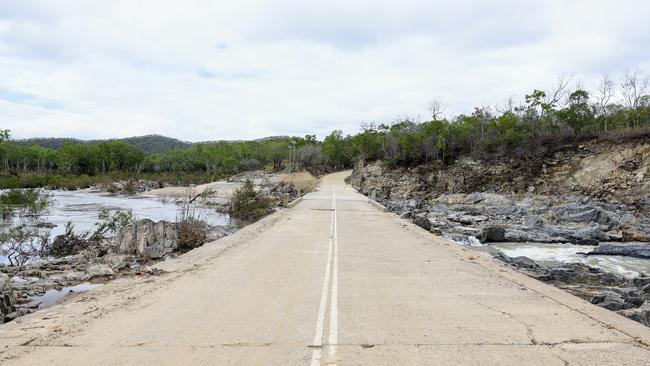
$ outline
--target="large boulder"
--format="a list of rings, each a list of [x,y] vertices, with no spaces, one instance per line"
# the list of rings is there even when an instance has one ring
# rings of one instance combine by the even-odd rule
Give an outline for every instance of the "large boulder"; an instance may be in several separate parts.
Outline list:
[[[102,263],[107,264],[111,269],[119,271],[128,267],[133,268],[131,267],[137,266],[136,258],[134,255],[113,253],[108,253],[101,259]]]
[[[481,238],[483,242],[505,242],[505,228],[501,226],[489,226],[483,228],[480,238]]]
[[[621,295],[614,291],[606,290],[601,292],[597,295],[592,297],[590,300],[591,303],[607,309],[614,311],[627,309],[633,307],[627,304]]]
[[[650,327],[650,303],[647,302],[637,308],[629,309],[618,311],[618,313],[640,323]]]
[[[413,223],[428,231],[431,229],[431,223],[426,215],[419,215],[413,218]]]
[[[589,223],[608,224],[612,220],[607,212],[599,207],[588,205],[579,204],[569,204],[559,208],[556,212],[558,218],[562,221],[576,223],[582,223],[586,224]]]
[[[86,269],[86,274],[84,280],[87,280],[101,278],[111,278],[115,274],[114,270],[107,264],[99,263],[91,266]]]
[[[175,223],[164,221],[154,222],[148,219],[144,219],[123,228],[116,236],[114,240],[114,252],[122,254],[131,254],[144,259],[160,259],[178,250],[178,235]]]
[[[5,274],[0,273],[0,324],[14,319],[17,315],[15,306],[16,302],[16,298],[8,276]]]
[[[606,272],[600,269],[580,263],[564,263],[559,265],[550,267],[541,272],[538,278],[545,282],[549,282],[558,284],[571,285],[608,286],[626,286],[628,283],[624,277],[611,273]]]
[[[513,257],[509,257],[500,252],[494,254],[495,258],[511,265],[516,268],[520,268],[537,271],[540,268],[538,264],[531,259],[527,257],[523,256]]]
[[[650,241],[650,234],[635,228],[626,227],[622,229],[622,235],[624,240],[631,241]]]

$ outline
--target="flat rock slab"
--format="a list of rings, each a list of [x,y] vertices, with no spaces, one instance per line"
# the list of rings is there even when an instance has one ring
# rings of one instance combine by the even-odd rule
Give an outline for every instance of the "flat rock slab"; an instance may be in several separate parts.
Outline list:
[[[597,247],[591,252],[587,253],[587,255],[612,255],[633,257],[646,259],[650,259],[650,244],[632,244],[630,245],[604,245]]]

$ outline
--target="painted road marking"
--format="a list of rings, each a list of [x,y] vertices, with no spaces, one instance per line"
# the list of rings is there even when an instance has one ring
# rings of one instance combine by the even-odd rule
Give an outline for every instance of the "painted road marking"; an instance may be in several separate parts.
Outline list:
[[[333,196],[333,230],[332,234],[333,246],[333,260],[332,289],[330,307],[330,330],[328,343],[330,344],[328,355],[330,360],[334,360],[337,348],[338,338],[338,251],[337,228],[336,192],[336,188],[334,185]]]
[[[322,353],[322,343],[324,335],[324,321],[328,297],[330,297],[329,334],[328,342],[330,346],[328,354],[329,358],[333,358],[336,353],[336,345],[338,341],[338,258],[337,225],[336,196],[336,186],[333,186],[332,197],[332,209],[330,231],[328,249],[328,256],[321,295],[315,334],[313,344],[314,349],[312,353],[311,366],[321,365]],[[329,291],[330,283],[331,278],[331,298]]]

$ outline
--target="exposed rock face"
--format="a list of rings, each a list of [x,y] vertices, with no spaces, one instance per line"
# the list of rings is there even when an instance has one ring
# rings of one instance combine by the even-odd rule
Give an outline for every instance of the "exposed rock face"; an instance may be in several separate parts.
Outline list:
[[[539,270],[539,265],[529,258],[524,256],[516,257],[508,257],[501,253],[497,253],[493,256],[498,259],[504,262],[512,265],[517,268],[524,268],[532,270]]]
[[[177,230],[174,223],[164,221],[154,222],[148,219],[136,221],[137,222],[122,229],[115,237],[113,243],[113,252],[123,254],[128,254],[135,255],[140,258],[149,259],[160,259],[178,250]]]
[[[648,204],[650,197],[650,144],[646,143],[633,145],[622,145],[613,143],[609,146],[586,146],[582,148],[592,154],[580,159],[573,158],[569,165],[573,171],[566,175],[566,180],[562,183],[559,178],[556,181],[574,189],[580,189],[584,193],[597,198],[613,198],[629,204],[640,203]]]
[[[181,248],[179,241],[179,224],[165,221],[161,221],[155,222],[148,219],[143,219],[125,227],[113,238],[109,254],[131,255],[140,260],[158,260],[179,252],[187,248]],[[235,229],[231,227],[213,227],[208,229],[207,236],[203,239],[210,240],[217,240],[232,233]],[[199,246],[203,243],[198,243],[194,247]]]
[[[0,273],[0,324],[9,321],[13,319],[17,316],[15,306],[16,300],[14,292],[7,275]]]
[[[396,171],[378,163],[363,167],[357,167],[350,181],[361,192],[385,205],[388,209],[401,215],[427,230],[462,243],[472,242],[476,237],[481,243],[502,241],[510,242],[572,243],[583,245],[596,245],[602,241],[647,241],[650,236],[650,208],[637,204],[629,205],[622,202],[605,202],[581,195],[546,196],[527,193],[517,194],[503,194],[487,192],[461,193],[441,192],[435,177],[416,171]]]
[[[589,142],[578,146],[570,145],[536,161],[522,163],[514,160],[484,163],[465,157],[442,169],[436,169],[433,164],[409,168],[392,167],[385,170],[380,163],[356,167],[349,182],[363,193],[381,202],[392,201],[393,211],[402,211],[419,208],[417,202],[410,202],[411,199],[425,200],[443,194],[486,192],[508,195],[514,193],[558,196],[579,194],[609,203],[621,203],[638,207],[650,205],[650,144],[646,138],[627,142],[612,141]],[[593,215],[599,212],[581,212],[582,215]],[[586,217],[577,217],[579,221]]]

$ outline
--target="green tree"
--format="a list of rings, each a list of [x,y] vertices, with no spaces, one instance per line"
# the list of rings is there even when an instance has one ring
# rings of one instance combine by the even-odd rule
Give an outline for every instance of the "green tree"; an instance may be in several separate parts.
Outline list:
[[[569,105],[558,112],[558,118],[564,122],[572,131],[575,136],[579,135],[581,131],[593,121],[594,117],[594,113],[593,109],[589,104],[589,93],[583,90],[576,90],[570,94],[568,99]]]
[[[338,130],[335,130],[324,139],[322,149],[330,164],[335,168],[351,167],[353,156],[349,142],[349,139],[344,138],[342,131]]]

